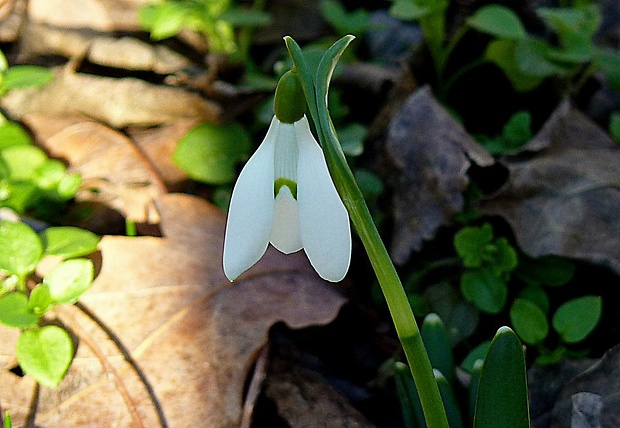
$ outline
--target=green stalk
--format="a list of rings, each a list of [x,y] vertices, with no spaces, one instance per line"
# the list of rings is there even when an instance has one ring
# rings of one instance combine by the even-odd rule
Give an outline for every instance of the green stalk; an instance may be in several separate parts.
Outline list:
[[[426,421],[429,428],[449,428],[443,404],[428,355],[425,348],[410,305],[400,279],[378,232],[362,194],[348,165],[330,118],[327,103],[327,93],[332,74],[339,57],[354,37],[345,36],[334,44],[326,53],[320,63],[316,81],[310,73],[300,48],[292,38],[285,37],[286,44],[300,77],[311,115],[314,121],[332,178],[366,250],[383,292],[396,329],[397,334],[402,345],[419,394]]]

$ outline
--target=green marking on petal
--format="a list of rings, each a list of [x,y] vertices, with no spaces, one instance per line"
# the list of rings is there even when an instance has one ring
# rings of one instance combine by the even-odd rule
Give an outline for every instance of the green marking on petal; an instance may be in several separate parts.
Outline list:
[[[304,116],[306,109],[306,100],[301,83],[296,72],[289,70],[280,79],[276,88],[274,99],[274,112],[277,118],[283,123],[292,124],[298,121]]]
[[[274,183],[274,194],[276,197],[279,193],[280,189],[284,186],[288,187],[294,199],[297,200],[297,184],[296,182],[286,178],[281,177],[281,178],[276,179]]]

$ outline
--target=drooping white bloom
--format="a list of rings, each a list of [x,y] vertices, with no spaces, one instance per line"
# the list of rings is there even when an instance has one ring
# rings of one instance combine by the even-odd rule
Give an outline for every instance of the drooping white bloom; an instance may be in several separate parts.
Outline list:
[[[230,204],[224,246],[223,263],[225,275],[232,281],[253,265],[262,257],[270,243],[281,252],[288,254],[304,249],[313,267],[322,278],[334,282],[342,280],[348,270],[351,254],[351,234],[348,214],[336,190],[328,170],[323,152],[311,133],[306,116],[291,124],[281,122],[274,116],[264,141],[243,168],[234,187]]]

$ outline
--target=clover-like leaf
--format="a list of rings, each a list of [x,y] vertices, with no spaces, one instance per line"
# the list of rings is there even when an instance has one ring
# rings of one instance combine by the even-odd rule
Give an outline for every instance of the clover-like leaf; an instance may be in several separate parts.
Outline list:
[[[507,7],[495,4],[482,7],[477,10],[475,14],[468,18],[467,24],[479,31],[499,38],[517,40],[525,38],[526,32],[522,24],[520,19],[516,13]]]
[[[181,139],[173,156],[173,160],[193,179],[211,184],[225,184],[234,181],[236,174],[236,165],[241,161],[247,158],[251,149],[251,138],[245,129],[238,124],[218,125],[203,123],[193,128]]]
[[[42,385],[53,388],[58,386],[63,378],[73,358],[73,343],[71,338],[67,332],[58,326],[50,325],[44,327],[24,331],[20,336],[17,343],[16,350],[17,358],[21,368],[25,373],[33,377]]]
[[[461,291],[467,300],[474,303],[481,311],[493,314],[497,314],[501,311],[505,304],[507,296],[507,287],[505,281],[494,273],[492,269],[486,268],[479,268],[466,271],[461,277]]]
[[[43,314],[52,307],[53,304],[55,303],[53,299],[48,285],[40,283],[32,291],[28,299],[28,310],[38,316]]]
[[[34,271],[36,266],[40,260],[43,252],[43,248],[40,239],[34,230],[25,224],[20,222],[0,221],[0,271],[4,271],[22,278]]]
[[[29,145],[32,141],[29,135],[18,123],[14,122],[7,121],[0,124],[0,151],[4,149],[12,146],[23,145]]]
[[[454,246],[458,254],[466,267],[480,267],[484,259],[485,249],[493,241],[493,232],[492,228],[489,224],[485,224],[480,227],[465,227],[455,234],[454,241]]]
[[[23,294],[18,292],[15,292],[4,295],[0,300],[0,323],[10,327],[21,328],[30,327],[38,323],[39,318],[28,309],[28,298]]]
[[[49,287],[50,295],[54,302],[58,304],[75,302],[90,286],[93,280],[94,274],[94,267],[92,261],[85,259],[71,259],[63,262],[51,270],[45,277],[43,283]]]
[[[0,159],[7,165],[11,179],[19,180],[27,180],[31,178],[37,168],[47,161],[47,155],[42,150],[35,146],[31,145],[15,145],[0,151]]]
[[[516,332],[522,340],[526,343],[533,345],[539,344],[547,337],[549,330],[549,326],[545,315],[541,309],[537,305],[526,299],[518,298],[513,303],[510,310],[510,316],[511,322]]]
[[[99,237],[95,234],[87,230],[75,227],[66,226],[62,227],[51,227],[44,230],[39,234],[44,247],[44,251],[45,255],[53,255],[60,256],[66,259],[88,255],[96,251],[99,241]]]
[[[554,328],[565,342],[570,343],[576,343],[582,341],[589,335],[599,322],[602,310],[602,300],[600,296],[585,296],[569,301],[560,306],[553,316],[552,323]]]

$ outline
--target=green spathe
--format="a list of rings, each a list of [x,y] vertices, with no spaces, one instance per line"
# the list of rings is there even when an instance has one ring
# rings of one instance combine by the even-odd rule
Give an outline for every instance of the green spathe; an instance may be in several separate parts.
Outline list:
[[[304,116],[306,108],[306,103],[302,87],[296,71],[290,70],[283,75],[278,83],[275,94],[274,103],[274,112],[276,117],[283,123],[292,124],[298,121]]]

